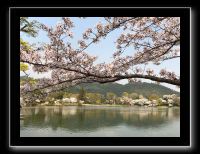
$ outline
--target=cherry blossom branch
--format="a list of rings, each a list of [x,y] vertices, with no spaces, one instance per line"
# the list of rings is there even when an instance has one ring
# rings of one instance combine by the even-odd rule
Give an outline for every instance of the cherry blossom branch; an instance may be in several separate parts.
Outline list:
[[[84,51],[86,49],[92,44],[96,42],[96,39],[97,41],[100,37],[108,35],[108,34],[118,28],[125,23],[134,19],[135,19],[139,17],[134,17],[123,21],[120,23],[116,25],[111,29],[105,33],[102,33],[102,35],[97,36],[99,35],[93,34],[97,37],[92,39],[94,40],[89,43],[87,44],[89,45],[85,45],[85,47],[81,50],[79,51]],[[112,23],[110,22],[109,22],[110,24]]]
[[[174,56],[170,57],[167,57],[161,60],[163,61],[172,59],[176,58],[180,58],[180,56]]]
[[[149,79],[153,81],[162,82],[166,83],[180,86],[180,80],[173,80],[159,77],[147,75],[137,74],[133,74],[129,75],[121,75],[115,76],[111,79],[106,80],[102,81],[97,79],[92,81],[95,81],[93,82],[105,83],[118,81],[123,79],[136,78]]]
[[[87,76],[91,76],[101,78],[110,78],[110,76],[105,76],[107,75],[103,76],[97,75],[89,72],[85,72],[81,71],[78,69],[74,69],[67,67],[60,66],[55,64],[48,64],[36,63],[28,61],[21,60],[20,62],[31,64],[36,66],[40,66],[47,67],[53,69],[61,69],[74,72],[82,74]]]
[[[69,82],[75,81],[78,80],[86,78],[84,77],[78,77],[80,78],[75,78],[63,81],[60,81],[56,83],[52,84],[48,84],[45,86],[38,88],[33,89],[31,90],[25,91],[25,93],[36,92],[34,91],[41,90],[55,86],[57,86],[64,83]]]

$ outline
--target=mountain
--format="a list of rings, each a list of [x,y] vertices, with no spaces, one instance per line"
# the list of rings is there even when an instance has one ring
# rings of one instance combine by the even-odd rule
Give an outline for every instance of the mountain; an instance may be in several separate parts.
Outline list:
[[[179,96],[180,96],[180,93],[164,86],[153,83],[140,82],[130,83],[124,85],[117,83],[113,82],[115,83],[107,83],[103,84],[95,83],[84,83],[70,88],[66,88],[65,91],[73,93],[79,93],[80,89],[83,87],[87,92],[94,93],[99,93],[105,95],[106,95],[107,92],[112,92],[116,94],[117,96],[121,96],[123,92],[134,93],[132,92],[136,93],[141,94],[146,97],[150,95],[151,94],[156,94],[161,97],[164,95],[169,94],[175,94]],[[25,80],[26,78],[26,76],[21,76],[20,78],[21,80]]]
[[[175,94],[179,96],[180,96],[180,93],[164,86],[153,83],[140,82],[136,83],[138,82],[134,83],[129,83],[124,85],[116,83],[107,83],[103,84],[95,83],[85,83],[66,89],[65,91],[73,93],[78,93],[82,87],[88,92],[95,93],[100,93],[104,95],[106,95],[107,92],[112,92],[119,96],[124,92],[132,93],[134,92],[140,94],[141,94],[146,97],[150,95],[151,94],[156,94],[161,97],[164,95],[169,94]]]

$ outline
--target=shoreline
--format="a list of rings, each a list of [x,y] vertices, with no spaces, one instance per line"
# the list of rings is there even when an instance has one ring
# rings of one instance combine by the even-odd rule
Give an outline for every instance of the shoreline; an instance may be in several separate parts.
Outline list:
[[[151,107],[147,106],[131,105],[132,106],[128,105],[115,105],[117,104],[113,105],[105,104],[100,105],[94,104],[84,104],[80,105],[70,104],[72,105],[68,104],[70,105],[44,105],[28,106],[24,106],[21,108],[27,108],[42,107],[61,107],[74,106],[81,107],[85,106],[89,106],[104,107],[138,107],[153,108],[164,107],[169,108],[176,107],[180,108],[180,106],[172,106],[170,107],[165,105],[155,106],[149,106]]]

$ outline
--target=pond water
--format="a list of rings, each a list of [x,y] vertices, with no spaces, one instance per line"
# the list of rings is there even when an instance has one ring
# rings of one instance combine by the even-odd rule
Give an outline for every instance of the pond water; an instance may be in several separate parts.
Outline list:
[[[68,106],[60,107],[50,106],[48,107],[25,107],[21,109],[21,114],[24,115],[22,120],[20,120],[20,136],[23,137],[180,137],[180,107],[149,107],[116,107],[94,106]]]

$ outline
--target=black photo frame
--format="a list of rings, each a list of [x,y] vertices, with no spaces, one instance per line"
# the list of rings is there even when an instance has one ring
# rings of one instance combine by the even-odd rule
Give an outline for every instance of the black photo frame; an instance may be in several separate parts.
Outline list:
[[[176,7],[172,8],[166,7],[139,7],[141,8],[133,7],[26,7],[10,6],[8,12],[9,38],[8,48],[9,68],[9,98],[7,107],[8,111],[8,145],[9,149],[24,149],[26,150],[31,149],[40,150],[43,146],[45,150],[49,148],[60,149],[64,149],[70,147],[76,149],[76,147],[98,147],[118,147],[122,146],[129,147],[127,146],[137,147],[136,150],[140,149],[144,150],[154,148],[156,149],[156,146],[159,150],[166,149],[170,150],[187,149],[191,149],[191,110],[190,87],[190,59],[191,53],[190,38],[191,8],[187,7]],[[180,95],[181,100],[180,113],[180,122],[181,128],[180,133],[180,137],[113,137],[61,137],[63,138],[55,137],[20,137],[20,116],[20,105],[19,82],[20,78],[19,71],[20,73],[19,66],[20,61],[19,58],[19,40],[20,36],[19,24],[21,16],[34,17],[53,17],[66,16],[70,17],[83,16],[91,16],[96,16],[167,16],[180,17],[181,21],[181,39],[180,43],[181,51],[181,68],[180,74],[181,78]]]

